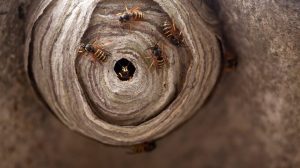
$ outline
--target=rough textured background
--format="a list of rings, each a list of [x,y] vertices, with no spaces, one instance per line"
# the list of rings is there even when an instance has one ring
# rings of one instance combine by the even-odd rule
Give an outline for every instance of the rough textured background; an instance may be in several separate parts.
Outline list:
[[[0,113],[0,167],[6,168],[15,167],[86,167],[171,167],[239,168],[268,167],[280,168],[289,167],[295,168],[300,166],[300,108],[299,104],[300,100],[300,48],[299,44],[300,34],[300,2],[296,0],[267,0],[262,2],[249,0],[214,0],[212,4],[220,17],[228,43],[236,52],[239,57],[239,67],[235,73],[224,74],[210,100],[205,107],[205,112],[197,115],[189,122],[169,136],[158,142],[158,149],[152,153],[139,155],[126,155],[126,149],[121,149],[104,146],[70,131],[58,121],[52,115],[37,99],[27,82],[23,69],[22,46],[24,38],[24,19],[21,14],[23,5],[25,7],[29,0],[2,1],[0,3],[0,13],[9,12],[5,14],[0,14],[0,104],[1,108]]]

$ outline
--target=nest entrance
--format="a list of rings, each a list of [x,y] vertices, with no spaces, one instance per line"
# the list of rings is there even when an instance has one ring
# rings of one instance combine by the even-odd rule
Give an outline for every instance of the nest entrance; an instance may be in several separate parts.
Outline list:
[[[136,69],[132,62],[131,62],[128,60],[124,58],[123,58],[119,60],[115,63],[114,70],[118,77],[121,81],[126,81],[130,80],[133,76],[135,72]]]

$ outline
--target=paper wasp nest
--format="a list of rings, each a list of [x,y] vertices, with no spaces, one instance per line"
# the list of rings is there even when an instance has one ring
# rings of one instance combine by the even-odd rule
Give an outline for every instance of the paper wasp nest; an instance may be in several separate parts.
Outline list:
[[[152,1],[148,0],[136,1],[126,4],[122,1],[86,0],[42,0],[34,9],[27,27],[26,68],[31,82],[39,97],[44,101],[63,123],[70,128],[104,143],[114,145],[130,145],[157,139],[165,135],[187,120],[194,114],[201,111],[201,107],[215,85],[220,69],[220,50],[216,36],[212,29],[215,20],[210,15],[204,4],[197,2],[176,0],[172,1],[156,0]],[[163,32],[164,22],[173,20],[185,41],[179,46],[172,43],[172,39]],[[125,12],[125,4],[130,9],[137,7],[144,14],[142,19],[121,23],[117,14]],[[153,53],[155,44],[158,44],[164,59],[162,67],[158,67],[158,61]],[[100,61],[95,55],[96,51],[100,50],[100,45],[108,54],[105,61]],[[94,48],[88,52],[78,53],[81,44],[95,44]],[[128,76],[119,77],[123,66],[128,66]]]

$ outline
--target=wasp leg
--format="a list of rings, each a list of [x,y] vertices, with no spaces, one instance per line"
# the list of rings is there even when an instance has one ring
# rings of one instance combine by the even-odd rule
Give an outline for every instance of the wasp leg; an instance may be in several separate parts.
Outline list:
[[[155,60],[153,60],[149,67],[149,71],[150,70],[155,62]]]
[[[176,27],[174,20],[172,20],[172,27],[173,31],[176,31],[177,28]]]

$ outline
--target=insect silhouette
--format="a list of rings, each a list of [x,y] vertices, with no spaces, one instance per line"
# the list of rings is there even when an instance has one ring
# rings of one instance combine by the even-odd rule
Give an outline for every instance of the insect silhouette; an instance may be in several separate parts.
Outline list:
[[[179,30],[175,24],[175,23],[172,19],[171,23],[170,21],[165,21],[163,24],[163,33],[169,40],[172,44],[178,47],[183,46],[184,44],[184,39],[182,31]]]
[[[118,75],[118,78],[123,81],[127,81],[131,79],[132,77],[132,73],[131,75],[128,65],[129,67],[129,62],[126,66],[118,64],[122,67],[121,68],[117,75]]]
[[[135,154],[144,153],[153,152],[151,151],[155,150],[156,146],[156,144],[153,140],[152,142],[146,142],[139,144],[135,145],[130,149],[132,150],[127,153],[129,154]]]
[[[132,78],[129,72],[128,67],[129,66],[123,66],[122,65],[121,70],[118,74],[119,79],[121,79],[123,81],[127,81],[131,79]]]
[[[103,63],[104,62],[106,61],[109,56],[111,56],[111,53],[107,51],[104,47],[104,44],[101,45],[96,43],[96,41],[92,42],[94,43],[89,43],[85,44],[83,43],[81,44],[79,49],[78,52],[79,54],[90,53],[93,55],[94,60],[96,60]]]
[[[235,71],[238,65],[238,60],[237,55],[226,47],[220,38],[217,37],[217,41],[218,41],[221,52],[222,59],[223,71],[224,72],[230,72]]]
[[[136,6],[130,9],[127,8],[127,6],[125,6],[125,11],[121,13],[116,14],[119,16],[119,21],[122,23],[126,23],[130,21],[139,21],[144,19],[144,15],[142,11],[140,11],[140,7]]]
[[[238,64],[238,60],[236,56],[236,55],[229,51],[225,51],[223,54],[223,71],[226,72],[231,72],[236,70]]]
[[[140,21],[144,19],[144,14],[141,10],[140,12],[140,7],[136,6],[130,9],[129,10],[126,4],[125,6],[125,11],[121,13],[119,13],[116,15],[120,17],[119,18],[120,23],[129,23],[131,21]],[[129,28],[131,31],[131,27],[129,24]]]
[[[145,57],[147,58],[151,58],[152,60],[152,62],[150,66],[149,67],[150,70],[153,65],[154,65],[159,68],[162,68],[167,62],[167,58],[163,51],[163,48],[160,48],[160,47],[158,43],[159,43],[158,41],[155,45],[148,48],[145,50],[151,50],[151,56],[149,57]]]
[[[133,78],[134,74],[136,69],[132,62],[131,62],[128,60],[124,58],[123,58],[119,60],[118,60],[115,65],[114,70],[116,73],[118,78],[122,81],[127,81]]]

